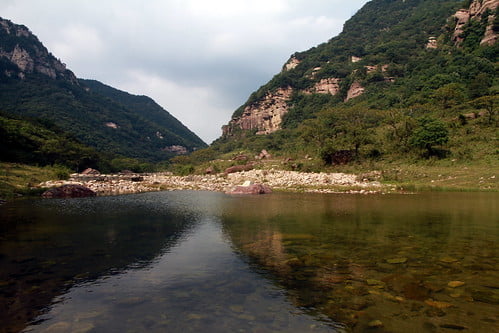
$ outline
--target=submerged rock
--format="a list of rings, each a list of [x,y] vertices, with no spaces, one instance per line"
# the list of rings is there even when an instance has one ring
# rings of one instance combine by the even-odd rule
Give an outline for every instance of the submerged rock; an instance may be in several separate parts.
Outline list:
[[[66,198],[87,197],[92,197],[96,196],[96,192],[86,187],[81,185],[72,184],[62,185],[63,186],[53,188],[46,191],[42,194],[42,197],[47,198]]]
[[[383,323],[379,320],[374,320],[370,322],[369,321],[368,326],[370,328],[378,328],[383,326]]]
[[[406,263],[408,259],[404,257],[400,257],[402,258],[397,258],[389,259],[385,260],[388,262],[386,263],[393,264],[401,264]]]
[[[461,287],[461,286],[465,285],[465,282],[459,281],[451,281],[448,283],[448,287],[453,288]]]

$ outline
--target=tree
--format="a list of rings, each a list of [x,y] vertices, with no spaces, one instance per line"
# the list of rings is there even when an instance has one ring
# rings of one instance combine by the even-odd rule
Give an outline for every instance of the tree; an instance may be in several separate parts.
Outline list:
[[[450,83],[436,90],[434,94],[434,98],[439,101],[444,109],[447,109],[462,102],[465,98],[464,89],[461,84],[455,83]]]
[[[496,96],[484,96],[476,99],[471,102],[472,105],[477,109],[483,109],[487,110],[488,116],[488,120],[489,124],[493,124],[495,120],[495,117],[497,113],[497,105],[499,102],[499,96],[495,95]]]
[[[415,129],[413,135],[411,136],[410,143],[412,146],[422,148],[427,150],[428,156],[434,155],[435,153],[434,146],[443,144],[447,142],[449,138],[449,134],[445,123],[440,120],[434,118],[428,117],[423,117],[419,119],[419,127]]]

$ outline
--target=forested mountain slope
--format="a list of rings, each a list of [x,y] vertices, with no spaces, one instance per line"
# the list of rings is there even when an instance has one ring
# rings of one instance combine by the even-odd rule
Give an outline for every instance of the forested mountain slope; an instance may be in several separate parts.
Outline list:
[[[47,119],[83,143],[92,147],[101,152],[154,161],[159,161],[183,153],[207,146],[203,141],[165,110],[148,97],[131,95],[108,86],[96,81],[80,80],[46,49],[37,38],[27,28],[4,19],[0,19],[0,111],[15,116]]]
[[[223,136],[213,144],[213,151],[224,152],[240,149],[258,150],[264,148],[287,153],[314,153],[333,165],[335,152],[348,150],[350,157],[363,158],[389,156],[393,159],[409,154],[470,159],[495,157],[494,136],[497,131],[497,59],[498,53],[497,34],[499,30],[498,0],[451,1],[445,0],[372,0],[345,23],[343,31],[329,41],[307,51],[294,54],[275,77],[251,95],[246,103],[234,112],[231,120],[223,129]]]

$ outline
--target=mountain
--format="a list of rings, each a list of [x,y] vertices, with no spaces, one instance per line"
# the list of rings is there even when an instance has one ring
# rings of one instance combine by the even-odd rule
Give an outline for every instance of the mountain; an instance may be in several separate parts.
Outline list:
[[[214,150],[248,149],[256,151],[263,147],[268,149],[294,151],[301,147],[303,151],[314,152],[327,156],[325,151],[352,150],[359,156],[359,148],[364,147],[376,155],[399,149],[408,150],[420,148],[410,136],[421,128],[424,116],[442,122],[451,139],[445,141],[453,144],[452,135],[461,135],[452,123],[461,118],[463,123],[477,115],[488,115],[482,123],[490,130],[494,129],[499,87],[497,77],[498,36],[499,30],[498,0],[453,1],[449,0],[371,0],[346,22],[341,33],[327,42],[306,51],[293,54],[277,75],[251,95],[245,103],[235,111],[229,123],[223,127],[223,136],[214,143]],[[440,147],[444,142],[432,144]]]
[[[148,97],[132,95],[105,85],[97,81],[78,79],[60,60],[56,59],[26,27],[0,18],[0,111],[16,117],[28,117],[48,120],[83,143],[101,152],[152,161],[158,161],[206,147],[205,143],[179,121]]]

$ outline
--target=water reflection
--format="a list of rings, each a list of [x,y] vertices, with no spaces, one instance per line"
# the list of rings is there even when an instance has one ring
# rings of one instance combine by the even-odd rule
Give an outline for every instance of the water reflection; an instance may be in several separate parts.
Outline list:
[[[366,330],[420,332],[449,330],[492,331],[498,326],[499,282],[499,218],[498,195],[494,193],[432,193],[409,196],[385,196],[274,194],[266,196],[233,197],[215,193],[185,191],[71,200],[43,200],[14,202],[0,208],[0,332],[33,331],[69,332],[178,331],[304,332],[346,330],[361,332]]]
[[[21,330],[30,323],[26,331],[50,332],[195,331],[285,331],[294,332],[317,331],[332,331],[334,326],[330,320],[322,316],[311,317],[288,302],[286,293],[279,286],[269,282],[268,273],[249,266],[232,249],[222,234],[218,214],[233,203],[232,198],[214,193],[179,192],[169,193],[164,192],[129,196],[72,200],[50,200],[12,203],[0,211],[2,237],[0,241],[0,280],[1,332],[13,332]]]
[[[277,280],[293,292],[295,305],[314,308],[357,331],[382,327],[390,331],[422,332],[443,329],[470,329],[474,331],[493,330],[499,321],[497,310],[499,302],[499,261],[497,256],[499,235],[497,194],[432,194],[412,196],[350,196],[276,195],[266,198],[251,198],[243,202],[233,203],[224,215],[224,230],[237,248],[255,262],[273,272]],[[246,209],[255,206],[259,209]]]
[[[169,209],[155,205],[139,196],[131,203],[121,197],[94,198],[79,200],[64,200],[21,202],[10,204],[0,211],[1,228],[0,251],[0,262],[2,269],[0,273],[0,320],[3,330],[7,332],[20,330],[30,321],[45,310],[55,296],[62,294],[75,283],[94,280],[104,275],[113,275],[131,265],[144,268],[162,249],[167,249],[173,245],[181,235],[193,225],[193,219]]]

